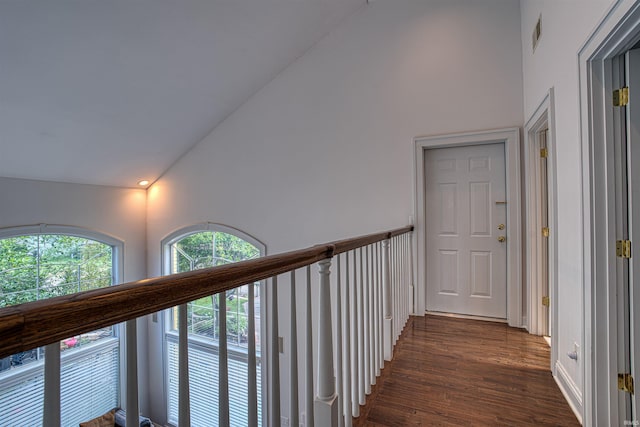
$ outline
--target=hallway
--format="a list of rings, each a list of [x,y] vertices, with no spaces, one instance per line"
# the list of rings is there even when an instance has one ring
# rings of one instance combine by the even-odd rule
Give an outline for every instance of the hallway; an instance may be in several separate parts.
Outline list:
[[[530,335],[523,330],[511,328],[505,324],[427,315],[423,317],[411,317],[394,351],[394,360],[386,363],[381,376],[368,397],[366,406],[361,408],[360,417],[354,420],[354,426],[404,426],[411,425],[434,426],[517,426],[532,425],[575,426],[579,424],[554,381],[549,370],[549,348],[541,337]]]

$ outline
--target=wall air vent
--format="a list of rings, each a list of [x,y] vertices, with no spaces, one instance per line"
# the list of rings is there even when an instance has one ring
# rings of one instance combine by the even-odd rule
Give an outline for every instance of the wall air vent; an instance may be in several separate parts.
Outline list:
[[[533,52],[535,52],[535,50],[539,42],[541,35],[542,26],[541,23],[541,15],[540,15],[534,27],[532,35],[532,44]]]

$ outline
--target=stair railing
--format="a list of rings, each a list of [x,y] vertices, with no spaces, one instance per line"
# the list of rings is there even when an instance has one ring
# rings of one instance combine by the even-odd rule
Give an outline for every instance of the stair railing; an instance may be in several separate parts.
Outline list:
[[[269,279],[271,294],[269,311],[271,371],[269,385],[268,426],[281,425],[280,376],[278,318],[278,277],[289,273],[290,294],[289,395],[289,425],[300,425],[300,400],[302,396],[306,426],[351,426],[353,417],[357,417],[386,360],[391,360],[394,346],[413,308],[412,225],[399,229],[318,245],[308,248],[210,268],[133,282],[4,308],[0,310],[0,358],[46,345],[43,426],[60,426],[60,340],[126,321],[126,391],[127,425],[138,425],[138,407],[136,333],[136,318],[178,306],[179,341],[179,426],[191,426],[188,373],[187,303],[208,296],[222,293],[241,286]],[[220,316],[219,369],[219,426],[229,425],[229,399],[225,316]],[[295,293],[304,289],[306,317],[303,328],[298,329],[297,301]],[[316,263],[319,269],[318,298],[315,306],[310,267]],[[314,391],[313,314],[317,315],[316,386]],[[255,376],[249,375],[249,401],[251,407],[257,401]],[[300,359],[304,361],[306,372],[302,394],[298,389]],[[249,407],[247,425],[258,425],[257,408]],[[306,281],[304,288],[296,284],[296,270],[305,269]],[[249,331],[255,331],[255,319],[250,302]],[[305,352],[298,354],[298,336],[302,330]],[[255,341],[253,355],[249,354],[249,365],[255,367]],[[220,312],[224,313],[224,296],[221,300]]]

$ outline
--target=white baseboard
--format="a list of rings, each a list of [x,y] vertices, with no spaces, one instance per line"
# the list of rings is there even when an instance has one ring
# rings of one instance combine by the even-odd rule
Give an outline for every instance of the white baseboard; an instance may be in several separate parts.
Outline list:
[[[556,370],[554,378],[560,390],[579,421],[582,425],[582,394],[580,390],[561,363],[557,361],[555,366]]]

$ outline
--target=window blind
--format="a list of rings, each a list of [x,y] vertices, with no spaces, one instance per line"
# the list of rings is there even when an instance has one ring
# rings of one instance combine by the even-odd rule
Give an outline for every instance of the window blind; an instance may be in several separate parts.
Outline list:
[[[191,343],[189,347],[189,371],[191,414],[191,422],[193,427],[218,426],[218,355],[217,350]],[[246,355],[235,352],[229,348],[229,375],[230,425],[241,427],[248,425],[248,368]],[[172,339],[167,339],[168,365],[168,421],[174,425],[178,425],[178,343]],[[261,366],[259,358],[257,364],[258,421],[260,426],[262,421],[261,386]]]
[[[97,343],[62,355],[61,364],[61,426],[76,426],[81,422],[90,420],[118,406],[119,347],[117,338],[104,339]],[[0,415],[0,426],[42,426],[44,373],[42,360],[29,365],[3,372],[0,376],[0,407],[3,411]]]

